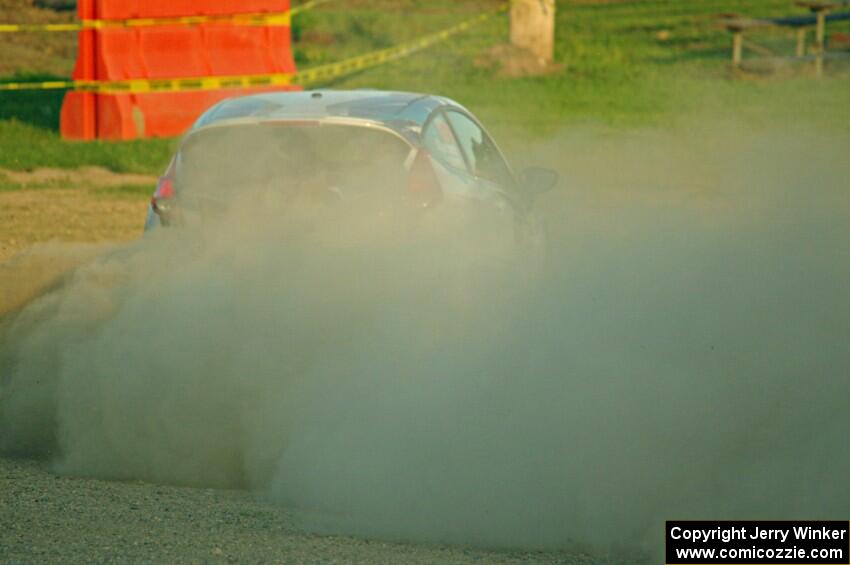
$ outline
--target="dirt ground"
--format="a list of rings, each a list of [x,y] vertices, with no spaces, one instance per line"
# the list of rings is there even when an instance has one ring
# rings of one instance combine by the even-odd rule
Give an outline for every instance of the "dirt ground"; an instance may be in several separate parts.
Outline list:
[[[0,564],[59,563],[579,563],[625,563],[622,557],[591,555],[579,551],[559,552],[500,551],[391,542],[314,534],[303,525],[312,518],[248,492],[178,487],[138,482],[121,482],[64,476],[53,472],[48,461],[0,457]],[[120,175],[93,168],[75,171],[39,170],[27,173],[0,171],[7,188],[0,191],[0,264],[10,267],[0,274],[14,272],[15,254],[41,242],[119,242],[140,238],[147,200],[143,187],[155,185],[156,178],[133,175]]]
[[[65,76],[69,75],[73,69],[77,39],[76,33],[48,33],[32,32],[28,33],[0,33],[0,52],[4,54],[0,59],[0,75],[31,72],[36,68],[39,72]],[[0,0],[0,22],[25,24],[34,23],[66,23],[75,21],[76,12],[58,12],[33,6],[31,2],[23,2],[19,0]]]
[[[47,169],[40,169],[30,172],[17,172],[0,170],[0,178],[16,188],[12,190],[0,190],[0,263],[34,244],[55,240],[73,242],[127,241],[141,236],[148,199],[147,190],[152,193],[157,178],[142,175],[116,174],[95,166],[75,171]]]
[[[117,482],[60,476],[51,472],[44,461],[0,458],[0,564],[45,563],[350,563],[570,563],[574,564],[623,563],[621,559],[610,556],[596,557],[580,553],[499,552],[465,548],[419,545],[311,534],[302,527],[305,516],[245,492],[165,486],[136,482]]]

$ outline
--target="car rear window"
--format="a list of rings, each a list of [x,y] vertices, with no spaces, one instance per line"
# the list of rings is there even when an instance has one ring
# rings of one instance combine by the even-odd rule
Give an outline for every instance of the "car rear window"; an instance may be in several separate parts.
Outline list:
[[[342,198],[354,197],[377,188],[392,188],[403,180],[405,173],[404,164],[411,149],[408,144],[393,134],[376,128],[344,125],[330,125],[307,121],[272,123],[217,127],[199,131],[186,140],[180,154],[178,169],[178,184],[180,192],[201,196],[224,196],[234,192],[247,193],[254,191],[309,189],[334,191]]]

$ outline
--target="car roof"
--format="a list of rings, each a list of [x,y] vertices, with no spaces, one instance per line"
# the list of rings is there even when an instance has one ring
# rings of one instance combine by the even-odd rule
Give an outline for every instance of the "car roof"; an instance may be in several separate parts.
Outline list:
[[[323,89],[294,92],[273,92],[227,99],[215,105],[198,119],[191,131],[226,122],[240,122],[309,119],[343,118],[349,121],[356,120],[379,124],[402,133],[419,132],[430,114],[438,107],[449,106],[465,110],[461,105],[447,98],[423,94],[375,90],[358,90],[348,91]]]

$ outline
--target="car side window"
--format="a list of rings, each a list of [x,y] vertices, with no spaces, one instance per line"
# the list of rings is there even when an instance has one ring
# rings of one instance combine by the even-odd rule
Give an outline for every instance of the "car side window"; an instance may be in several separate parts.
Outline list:
[[[468,170],[461,150],[450,126],[442,114],[437,114],[428,124],[423,135],[424,146],[432,156],[447,165],[454,168],[462,170]]]
[[[513,186],[512,177],[505,162],[492,139],[473,121],[465,115],[455,111],[447,111],[448,119],[458,139],[460,145],[468,161],[473,173],[477,176],[496,183],[504,188]]]

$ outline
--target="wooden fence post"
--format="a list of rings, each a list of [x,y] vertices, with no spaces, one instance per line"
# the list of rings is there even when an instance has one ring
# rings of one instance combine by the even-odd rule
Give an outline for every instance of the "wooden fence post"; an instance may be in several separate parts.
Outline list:
[[[737,70],[740,66],[742,61],[743,49],[743,32],[740,30],[736,30],[733,34],[733,49],[732,62],[733,68]]]
[[[816,23],[816,44],[817,48],[816,61],[816,77],[821,79],[823,72],[823,67],[825,51],[825,30],[827,10],[818,10],[816,13],[817,22]]]
[[[805,27],[800,27],[797,31],[796,57],[800,58],[804,57],[806,53],[806,33],[807,31]]]
[[[510,26],[511,42],[514,46],[527,50],[533,54],[543,62],[549,64],[554,58],[555,10],[555,0],[511,0],[511,22]]]

